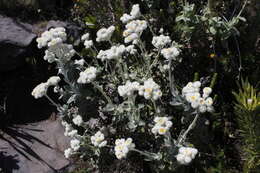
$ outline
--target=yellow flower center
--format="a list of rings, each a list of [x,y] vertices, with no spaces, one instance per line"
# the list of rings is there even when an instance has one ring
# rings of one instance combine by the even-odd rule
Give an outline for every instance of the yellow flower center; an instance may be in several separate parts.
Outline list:
[[[152,92],[152,88],[145,88],[145,92],[150,93]]]
[[[166,129],[164,128],[160,128],[159,131],[161,133],[166,133]]]

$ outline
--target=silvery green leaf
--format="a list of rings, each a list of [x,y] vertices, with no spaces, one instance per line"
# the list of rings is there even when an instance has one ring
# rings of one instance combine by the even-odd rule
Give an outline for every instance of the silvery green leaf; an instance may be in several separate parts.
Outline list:
[[[128,125],[129,129],[133,130],[138,126],[133,122],[129,122]]]
[[[209,29],[211,34],[215,35],[217,32],[214,27],[210,27],[210,29]]]
[[[67,101],[67,104],[69,104],[76,101],[75,100],[75,99],[77,95],[76,94],[72,95]]]
[[[115,110],[115,105],[111,104],[107,104],[103,109],[105,111],[110,112]]]
[[[177,16],[175,20],[177,22],[181,21],[181,20],[185,21],[186,17],[185,17],[181,15],[182,16]]]
[[[141,109],[145,107],[145,105],[143,104],[138,104],[138,109]]]
[[[145,124],[145,122],[141,120],[140,120],[138,125],[140,126],[144,126]]]
[[[238,19],[244,21],[242,22],[246,22],[246,18],[239,16]]]
[[[175,106],[181,106],[183,103],[175,101],[171,101],[170,104],[170,105]]]

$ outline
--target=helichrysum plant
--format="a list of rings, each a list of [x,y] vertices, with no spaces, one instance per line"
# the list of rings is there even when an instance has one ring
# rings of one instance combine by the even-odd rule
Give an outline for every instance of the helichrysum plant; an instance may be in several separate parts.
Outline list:
[[[152,161],[160,165],[155,169],[171,170],[180,165],[188,165],[200,156],[199,148],[193,145],[189,137],[192,133],[200,117],[214,112],[214,99],[210,96],[212,92],[212,87],[206,86],[198,80],[189,83],[180,89],[173,77],[174,66],[182,61],[182,46],[161,30],[159,34],[155,34],[150,24],[141,13],[139,5],[135,4],[129,14],[125,13],[120,19],[124,25],[122,36],[123,43],[114,42],[113,36],[117,31],[115,26],[104,27],[97,31],[96,36],[85,33],[81,38],[84,49],[89,55],[84,57],[74,49],[72,45],[67,43],[67,35],[64,28],[53,28],[43,33],[37,40],[38,48],[46,48],[44,59],[50,63],[56,63],[58,70],[58,75],[52,77],[47,81],[38,85],[31,93],[36,99],[45,96],[56,106],[62,118],[62,124],[65,129],[65,135],[71,137],[70,147],[63,152],[67,159],[73,155],[88,159],[94,168],[98,168],[101,157],[111,157],[115,159],[131,159],[130,155],[135,153],[135,157],[143,158],[148,161]],[[174,110],[176,106],[183,108],[183,122],[187,122],[179,134],[173,129],[178,122],[174,121],[175,115],[169,114],[168,108]],[[86,101],[98,103],[96,107],[99,116],[90,114],[87,107],[85,112],[80,111],[81,104]],[[53,89],[60,97],[64,104],[60,105],[47,95],[48,88]],[[152,34],[152,38],[147,41],[142,38],[144,33]],[[66,84],[59,84],[62,79]]]

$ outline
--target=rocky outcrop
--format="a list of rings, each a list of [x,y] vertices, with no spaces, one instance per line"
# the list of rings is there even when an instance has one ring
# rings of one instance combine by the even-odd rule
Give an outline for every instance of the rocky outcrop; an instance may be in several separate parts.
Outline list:
[[[30,46],[32,42],[37,36],[33,33],[33,29],[32,25],[20,22],[8,17],[0,16],[0,53],[1,51],[0,60],[0,71],[7,71],[12,70],[23,64],[25,61],[24,59],[30,50]]]

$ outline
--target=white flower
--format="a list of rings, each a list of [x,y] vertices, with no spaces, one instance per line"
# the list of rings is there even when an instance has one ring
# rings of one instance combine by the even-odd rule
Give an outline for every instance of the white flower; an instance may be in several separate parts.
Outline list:
[[[48,47],[54,46],[58,44],[60,44],[64,41],[60,38],[53,38],[52,40],[48,42]]]
[[[125,15],[124,13],[122,17],[120,17],[120,19],[123,23],[127,23],[131,20],[133,20],[133,17],[125,13]]]
[[[176,157],[177,160],[180,164],[187,165],[194,159],[198,152],[199,151],[195,148],[187,147],[180,147],[179,150],[179,152]]]
[[[89,33],[85,33],[87,34],[82,35],[81,40],[84,41],[89,39]]]
[[[54,86],[58,84],[60,81],[61,80],[59,76],[54,76],[50,77],[47,81],[47,84],[50,86]]]
[[[83,120],[81,116],[79,115],[78,115],[72,119],[73,123],[78,126],[80,126],[83,122]]]
[[[126,51],[132,55],[136,54],[137,52],[138,51],[134,48],[135,46],[134,45],[130,45],[126,47]]]
[[[164,31],[164,29],[162,28],[160,28],[159,32],[161,35]]]
[[[129,22],[126,26],[126,28],[124,32],[123,31],[123,35],[125,38],[125,43],[134,42],[134,41],[136,42],[141,35],[143,31],[147,28],[147,22],[144,20],[136,20]]]
[[[71,137],[75,137],[78,133],[78,131],[76,130],[72,130],[69,132],[67,132],[65,136]]]
[[[63,127],[64,125],[65,129],[64,135],[67,136],[69,136],[73,133],[69,133],[74,130],[73,129],[71,125],[66,122],[63,122]]]
[[[182,90],[182,95],[191,105],[191,107],[198,110],[198,112],[202,113],[209,112],[214,112],[213,101],[213,100],[209,95],[212,91],[213,90],[209,87],[205,87],[203,90],[203,93],[202,98],[200,92],[201,83],[200,81],[196,81],[194,82],[189,82]]]
[[[163,64],[163,69],[165,70],[169,70],[170,69],[170,65],[169,64],[165,64],[164,66]]]
[[[175,47],[171,47],[169,48],[165,48],[161,50],[161,53],[167,60],[172,59],[176,59],[177,55],[178,57],[180,53],[179,50]]]
[[[94,67],[92,66],[88,68],[83,72],[80,72],[80,75],[77,81],[78,83],[82,83],[83,84],[92,82],[96,77],[97,73],[97,69]]]
[[[199,81],[194,81],[196,82],[192,82],[194,83],[192,84],[194,88],[200,88],[201,86],[201,82]]]
[[[123,97],[128,96],[129,96],[133,95],[134,91],[138,91],[140,84],[137,82],[133,82],[127,81],[125,85],[122,85],[118,86],[118,91],[119,95]]]
[[[100,50],[97,56],[98,59],[102,59],[100,60],[103,61],[107,59],[107,52],[103,50]]]
[[[93,41],[91,40],[85,40],[84,45],[86,49],[88,49],[93,46]]]
[[[127,43],[136,41],[139,37],[136,33],[133,33],[131,34],[124,39],[124,42]]]
[[[118,46],[113,46],[109,49],[104,51],[105,50],[102,50],[98,53],[97,58],[103,60],[101,61],[107,60],[116,59],[122,56],[123,54],[126,50],[125,46],[124,45],[120,45]]]
[[[130,21],[140,17],[141,15],[139,4],[134,4],[136,5],[133,5],[131,10],[130,15],[125,13],[120,19],[123,23],[128,23]]]
[[[141,14],[139,4],[134,4],[132,7],[132,9],[130,13],[131,17],[134,19],[135,19],[141,16]]]
[[[213,90],[209,87],[205,87],[203,90],[203,94],[208,95],[210,95],[212,91]]]
[[[151,131],[156,135],[158,134],[161,135],[165,135],[169,130],[171,126],[172,128],[172,123],[169,119],[168,117],[155,117],[154,120],[155,124]]]
[[[74,64],[82,66],[84,66],[85,60],[83,59],[79,59],[81,60],[76,60],[75,59]]]
[[[73,150],[74,151],[75,151],[79,150],[80,146],[80,141],[77,139],[73,139],[70,141],[70,145]]]
[[[37,43],[38,48],[46,47],[46,46],[50,47],[61,43],[65,41],[66,41],[67,37],[66,33],[64,28],[60,27],[56,27],[58,28],[52,28],[48,31],[43,32],[41,35],[42,36],[36,39],[36,40],[38,44]]]
[[[114,148],[116,157],[119,159],[125,158],[130,150],[134,149],[135,148],[135,144],[132,142],[132,138],[128,138],[127,140],[123,139],[117,139],[115,142],[115,146]]]
[[[187,93],[186,96],[186,100],[191,103],[194,102],[195,102],[199,101],[200,97],[200,93],[196,92],[192,92],[194,93]]]
[[[72,154],[73,152],[71,148],[69,148],[65,150],[64,153],[65,158],[69,158]]]
[[[165,47],[166,45],[171,43],[171,40],[169,36],[159,35],[161,36],[154,36],[152,42],[152,43],[157,49]]]
[[[33,96],[37,99],[42,97],[43,96],[47,93],[47,90],[49,86],[47,83],[42,83],[38,85],[33,89],[33,90],[31,94],[33,95],[31,96]]]
[[[144,85],[139,87],[139,93],[138,91],[139,95],[145,96],[143,97],[146,99],[151,99],[155,100],[159,99],[162,95],[162,93],[160,89],[160,86],[154,82],[152,78],[147,79],[149,80],[144,81]]]
[[[211,106],[213,103],[213,99],[210,97],[208,97],[205,101],[206,106]]]
[[[168,117],[155,117],[154,120],[155,123],[159,125],[163,125],[169,120]]]
[[[105,139],[104,134],[99,131],[93,136],[91,136],[91,141],[93,145],[99,147],[100,148],[106,146],[107,142],[107,141],[103,139]]]
[[[115,27],[113,26],[108,27],[110,28],[102,28],[97,32],[97,36],[96,41],[98,42],[105,41],[109,41],[112,35],[115,30]]]
[[[207,106],[202,105],[200,106],[199,107],[199,112],[201,113],[205,113],[207,110]]]

